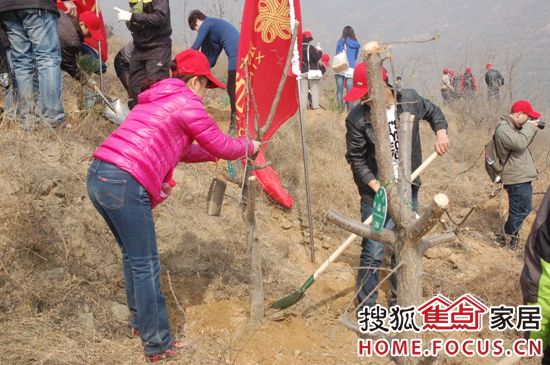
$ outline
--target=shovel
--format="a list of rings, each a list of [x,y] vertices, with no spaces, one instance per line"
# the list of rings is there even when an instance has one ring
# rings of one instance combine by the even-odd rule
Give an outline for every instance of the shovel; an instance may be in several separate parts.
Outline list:
[[[207,201],[207,214],[210,216],[219,216],[221,212],[224,196],[226,188],[226,183],[223,179],[217,178],[213,178],[211,182],[208,194]]]
[[[116,99],[113,101],[102,93],[99,89],[95,83],[88,83],[98,95],[99,95],[106,105],[105,112],[105,117],[114,123],[120,125],[125,119],[129,112],[128,108],[119,100],[121,99]]]

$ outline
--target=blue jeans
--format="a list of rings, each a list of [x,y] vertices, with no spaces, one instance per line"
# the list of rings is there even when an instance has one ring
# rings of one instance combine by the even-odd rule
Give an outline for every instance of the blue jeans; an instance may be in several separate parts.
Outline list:
[[[145,353],[149,355],[161,353],[172,344],[173,339],[170,334],[167,310],[160,285],[160,261],[157,247],[155,229],[148,192],[128,173],[111,164],[95,160],[91,164],[88,172],[87,183],[88,194],[95,208],[105,220],[112,232],[122,252],[123,265],[127,302],[131,315],[131,324],[139,329]]]
[[[362,248],[360,256],[358,273],[356,281],[358,308],[359,310],[366,306],[370,307],[375,305],[378,295],[377,290],[373,290],[378,286],[380,279],[380,273],[379,269],[382,263],[384,256],[384,244],[377,241],[365,239],[362,240]],[[397,282],[395,272],[390,279],[391,294],[390,305],[392,306],[397,304]],[[372,205],[368,204],[361,200],[361,221],[364,222],[372,213]],[[413,211],[418,212],[418,187],[413,186],[411,203]],[[388,213],[384,227],[390,229],[395,226]],[[396,264],[396,258],[394,253],[391,257],[391,268],[393,269]]]
[[[39,9],[24,9],[4,12],[0,14],[1,19],[5,25],[11,46],[10,50],[14,75],[16,83],[17,118],[21,120],[24,126],[34,123],[34,116],[33,109],[36,102],[40,117],[44,122],[56,125],[64,121],[64,111],[62,103],[62,75],[60,66],[61,60],[58,32],[58,15],[52,12]],[[38,82],[37,86],[32,82],[36,78]]]
[[[507,191],[509,203],[509,213],[507,221],[505,224],[504,229],[506,235],[511,235],[516,244],[519,237],[519,232],[524,220],[532,210],[532,189],[531,182],[517,184],[504,185],[504,189]]]
[[[344,84],[345,81],[346,85],[346,90],[349,90],[348,91],[352,88],[353,84],[353,80],[350,78],[346,78],[342,75],[335,74],[336,84],[336,91],[337,101],[339,106],[343,106]],[[353,103],[349,103],[346,103],[347,109],[349,111],[353,108]]]

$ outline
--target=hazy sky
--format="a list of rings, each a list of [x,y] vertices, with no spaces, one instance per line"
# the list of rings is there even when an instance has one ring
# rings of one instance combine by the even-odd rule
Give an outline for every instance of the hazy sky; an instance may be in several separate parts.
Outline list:
[[[512,68],[513,99],[527,98],[550,112],[550,51],[550,0],[394,0],[390,1],[370,0],[306,0],[301,2],[304,29],[312,31],[315,38],[314,42],[320,41],[325,52],[334,55],[336,42],[344,26],[351,25],[355,30],[359,41],[363,43],[372,40],[388,42],[429,39],[437,33],[442,37],[437,41],[425,43],[394,44],[393,49],[397,71],[403,74],[404,82],[435,98],[438,94],[441,70],[446,67],[462,72],[466,66],[472,67],[483,92],[484,90],[483,74],[485,63],[491,63],[504,74],[507,83]],[[243,0],[172,0],[170,4],[175,48],[189,46],[197,35],[187,26],[187,13],[194,8],[199,8],[208,15],[219,17],[221,3],[224,17],[238,27],[242,14]],[[130,35],[124,24],[116,22],[115,12],[111,7],[129,8],[125,0],[102,0],[102,5],[106,23],[113,27],[117,36],[128,39]]]

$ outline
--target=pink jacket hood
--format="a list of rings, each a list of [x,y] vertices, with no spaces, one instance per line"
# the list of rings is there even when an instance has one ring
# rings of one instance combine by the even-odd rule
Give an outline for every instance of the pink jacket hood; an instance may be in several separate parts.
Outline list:
[[[131,174],[149,193],[152,209],[165,199],[160,196],[162,182],[169,181],[178,162],[197,162],[214,161],[218,159],[235,160],[253,153],[253,141],[242,138],[232,138],[224,134],[205,110],[201,99],[188,88],[182,80],[170,78],[156,83],[139,95],[139,102],[126,119],[100,146],[93,155],[95,159],[110,163]]]

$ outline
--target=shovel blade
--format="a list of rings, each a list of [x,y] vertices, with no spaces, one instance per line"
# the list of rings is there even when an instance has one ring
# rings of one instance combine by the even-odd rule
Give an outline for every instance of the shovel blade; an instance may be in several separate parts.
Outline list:
[[[270,307],[272,309],[285,309],[295,304],[303,298],[305,293],[305,290],[301,289],[297,291],[271,304]]]
[[[115,124],[120,125],[124,121],[126,117],[129,113],[129,109],[119,98],[109,103],[105,108],[104,113],[105,117]]]
[[[224,180],[217,178],[213,178],[209,189],[207,201],[207,214],[210,216],[219,216],[221,212],[225,192],[226,188],[226,183]]]

